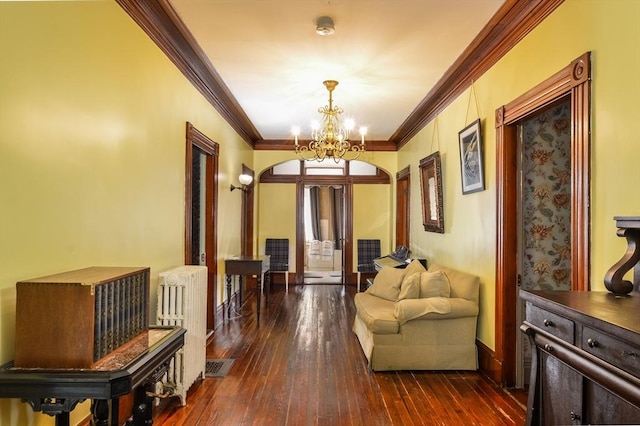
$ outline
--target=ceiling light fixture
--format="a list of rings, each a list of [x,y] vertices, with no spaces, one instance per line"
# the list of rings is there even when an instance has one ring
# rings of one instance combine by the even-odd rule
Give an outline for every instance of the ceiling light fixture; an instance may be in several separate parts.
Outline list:
[[[334,23],[331,17],[326,16],[322,16],[317,19],[316,24],[316,34],[323,36],[328,36],[334,34],[335,30]]]
[[[322,126],[318,122],[312,123],[311,140],[308,145],[300,145],[298,142],[298,137],[300,133],[300,128],[295,126],[291,129],[295,139],[295,150],[301,159],[306,160],[315,160],[320,162],[327,158],[332,158],[337,164],[341,159],[348,160],[353,160],[359,157],[360,153],[365,152],[365,144],[364,137],[366,133],[366,127],[360,127],[361,140],[360,144],[350,144],[349,139],[350,131],[354,128],[355,122],[350,119],[345,121],[344,126],[341,122],[339,116],[344,112],[342,108],[333,105],[332,92],[338,84],[334,79],[322,82],[329,92],[329,102],[328,106],[321,107],[317,110],[322,116]]]

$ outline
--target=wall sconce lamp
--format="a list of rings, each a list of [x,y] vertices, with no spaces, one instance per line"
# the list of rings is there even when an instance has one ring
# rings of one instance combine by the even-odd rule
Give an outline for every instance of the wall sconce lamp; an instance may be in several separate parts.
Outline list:
[[[236,189],[238,189],[242,191],[247,191],[246,186],[251,184],[254,178],[250,175],[244,174],[240,174],[238,179],[241,185],[242,186],[234,186],[232,183],[230,186],[230,190],[232,191]]]

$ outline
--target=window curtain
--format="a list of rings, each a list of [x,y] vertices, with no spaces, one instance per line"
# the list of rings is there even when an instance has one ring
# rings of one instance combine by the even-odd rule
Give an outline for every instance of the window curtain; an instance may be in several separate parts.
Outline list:
[[[319,199],[319,192],[320,188],[316,186],[309,187],[310,200],[311,222],[312,235],[314,240],[321,240],[320,212]]]
[[[343,230],[342,228],[344,212],[343,199],[343,186],[338,187],[330,187],[330,198],[332,202],[332,219],[334,242],[334,247],[338,250],[342,250]]]

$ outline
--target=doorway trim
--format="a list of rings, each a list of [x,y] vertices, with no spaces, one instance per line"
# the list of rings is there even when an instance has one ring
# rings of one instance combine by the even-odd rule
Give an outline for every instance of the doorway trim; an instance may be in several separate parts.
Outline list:
[[[206,154],[206,180],[207,184],[205,188],[205,250],[206,254],[205,263],[208,269],[207,290],[207,330],[215,330],[216,320],[215,316],[217,304],[217,288],[216,284],[217,270],[217,208],[218,178],[219,156],[219,145],[194,127],[191,123],[187,122],[186,127],[185,196],[185,238],[184,259],[185,265],[191,264],[192,260],[192,178],[192,165],[194,146],[198,148]]]
[[[590,224],[589,196],[590,192],[590,112],[591,52],[586,52],[557,73],[513,101],[497,109],[495,114],[496,132],[496,211],[497,223],[496,246],[496,278],[495,353],[490,358],[481,355],[481,366],[496,382],[507,387],[515,385],[516,365],[515,343],[517,330],[516,317],[516,298],[517,274],[516,263],[517,220],[516,216],[517,198],[517,122],[564,97],[570,97],[571,113],[571,255],[572,263],[571,290],[589,290]]]
[[[404,246],[409,247],[410,239],[410,183],[410,165],[408,165],[396,174],[396,231],[395,246]]]

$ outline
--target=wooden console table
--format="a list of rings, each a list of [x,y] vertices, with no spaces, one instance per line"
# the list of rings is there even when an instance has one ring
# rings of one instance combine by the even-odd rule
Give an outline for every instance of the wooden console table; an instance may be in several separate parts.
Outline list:
[[[19,398],[28,403],[33,409],[56,417],[56,426],[69,426],[69,414],[79,403],[89,399],[93,400],[91,408],[95,425],[106,426],[118,426],[119,397],[135,391],[135,399],[134,408],[140,406],[140,410],[134,413],[134,424],[152,424],[151,411],[151,399],[146,397],[145,385],[151,385],[160,379],[165,372],[172,357],[183,346],[185,330],[180,327],[170,327],[152,326],[147,330],[98,361],[89,369],[18,368],[13,366],[13,362],[0,366],[0,398]]]
[[[239,293],[239,306],[242,306],[242,277],[249,275],[257,275],[257,317],[259,321],[261,302],[261,294],[263,290],[262,276],[264,273],[266,282],[265,299],[265,304],[267,306],[270,289],[270,279],[268,273],[270,269],[270,255],[258,256],[241,256],[225,259],[226,287],[227,295],[227,318],[231,319],[231,290],[232,276],[237,274],[240,278]]]

